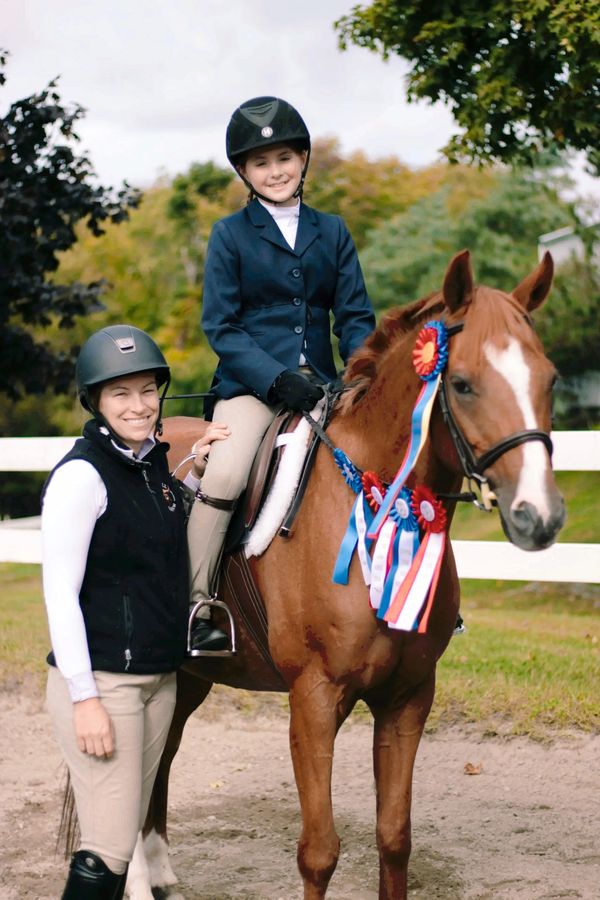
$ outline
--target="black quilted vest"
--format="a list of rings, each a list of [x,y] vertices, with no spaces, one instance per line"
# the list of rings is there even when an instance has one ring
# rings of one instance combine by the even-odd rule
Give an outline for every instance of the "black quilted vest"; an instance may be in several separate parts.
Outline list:
[[[93,670],[150,674],[174,671],[184,659],[188,608],[188,563],[183,503],[178,486],[169,474],[166,457],[168,444],[159,442],[143,460],[131,460],[118,451],[93,420],[85,425],[83,435],[53,471],[72,459],[82,459],[92,464],[102,478],[107,490],[107,509],[97,522],[92,536],[80,598]],[[55,664],[52,653],[47,660]]]

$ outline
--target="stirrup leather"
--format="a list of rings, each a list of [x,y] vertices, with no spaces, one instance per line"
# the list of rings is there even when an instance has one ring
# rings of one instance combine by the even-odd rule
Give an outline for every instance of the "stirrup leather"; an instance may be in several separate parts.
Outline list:
[[[215,498],[208,495],[198,487],[195,493],[196,500],[216,509],[223,511],[233,511],[237,504],[237,499],[230,500],[221,498]]]
[[[231,611],[225,602],[219,600],[212,596],[210,599],[203,599],[197,602],[190,611],[187,633],[187,657],[232,657],[236,652],[236,633],[234,620]],[[199,610],[205,607],[211,608],[218,607],[225,611],[229,619],[231,639],[231,648],[222,650],[196,650],[191,648],[192,631],[193,625]]]

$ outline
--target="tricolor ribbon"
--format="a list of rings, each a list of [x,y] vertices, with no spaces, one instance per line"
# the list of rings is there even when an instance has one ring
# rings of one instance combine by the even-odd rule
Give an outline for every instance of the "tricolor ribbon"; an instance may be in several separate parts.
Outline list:
[[[420,527],[424,533],[424,537],[411,565],[393,597],[384,618],[390,627],[399,630],[425,633],[437,587],[446,541],[446,514],[443,505],[427,487],[418,485],[413,492],[411,503],[412,510]]]
[[[384,500],[377,514],[374,518],[367,536],[371,539],[377,538],[387,517],[409,474],[414,468],[428,436],[430,418],[440,382],[448,358],[447,331],[442,321],[432,320],[425,325],[418,334],[413,353],[413,364],[418,375],[425,382],[419,394],[412,413],[410,440],[403,461],[386,493]]]
[[[368,528],[373,518],[373,514],[382,502],[385,489],[376,474],[372,472],[366,472],[360,477],[352,463],[346,458],[340,465],[347,481],[355,492],[360,482],[360,488],[350,515],[348,525],[339,550],[332,579],[334,583],[348,584],[350,563],[356,549],[360,563],[364,581],[368,587],[371,583],[371,560],[369,553],[371,542],[367,537]]]
[[[412,492],[404,486],[391,509],[388,521],[394,523],[396,532],[391,535],[387,556],[389,560],[389,565],[378,606],[377,618],[383,619],[389,607],[391,601],[399,589],[409,570],[419,546],[419,526],[411,507]],[[387,526],[387,521],[378,541],[381,539]]]

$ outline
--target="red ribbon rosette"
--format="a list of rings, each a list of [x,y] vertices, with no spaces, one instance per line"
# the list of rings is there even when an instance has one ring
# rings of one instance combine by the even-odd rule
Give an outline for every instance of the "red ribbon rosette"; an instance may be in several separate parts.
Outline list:
[[[423,485],[417,485],[414,490],[411,501],[411,507],[421,529],[426,532],[433,533],[440,533],[445,531],[447,526],[447,518],[445,509],[442,503],[434,494],[430,489]]]
[[[425,325],[418,334],[412,354],[413,365],[417,373],[421,378],[426,379],[432,374],[438,365],[440,357],[439,336],[438,330],[431,325]]]
[[[385,487],[375,472],[369,471],[365,471],[361,478],[364,495],[370,508],[375,512],[380,508],[385,493]]]

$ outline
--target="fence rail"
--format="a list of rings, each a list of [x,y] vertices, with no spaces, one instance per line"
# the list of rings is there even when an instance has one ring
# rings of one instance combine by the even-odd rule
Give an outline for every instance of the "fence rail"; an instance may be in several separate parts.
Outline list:
[[[600,544],[586,544],[558,543],[546,550],[530,553],[520,550],[507,542],[454,540],[453,545],[460,578],[561,582],[600,583]],[[72,446],[75,438],[68,437],[24,438],[0,438],[0,472],[36,472],[50,471],[53,467]],[[600,471],[600,432],[576,432],[564,431],[553,433],[554,451],[554,468],[558,471]],[[0,523],[0,562],[41,563],[41,537],[38,518],[5,520]]]

